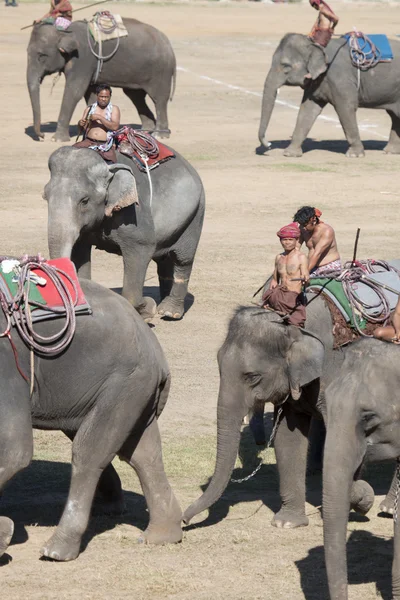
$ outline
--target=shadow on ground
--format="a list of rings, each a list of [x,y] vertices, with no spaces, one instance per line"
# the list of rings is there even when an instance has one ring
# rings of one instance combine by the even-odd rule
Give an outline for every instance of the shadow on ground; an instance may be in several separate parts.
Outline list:
[[[43,527],[54,527],[58,525],[67,499],[71,474],[71,464],[62,462],[42,460],[33,460],[28,468],[16,476],[5,490],[0,500],[0,514],[9,517],[14,521],[15,527],[11,545],[24,543],[28,540],[27,526],[37,525]],[[126,508],[122,514],[108,515],[101,513],[101,502],[95,499],[88,529],[84,536],[81,551],[85,549],[92,538],[106,531],[112,530],[117,524],[125,524],[132,525],[143,531],[148,525],[148,514],[144,496],[131,491],[124,490],[124,496]],[[1,564],[10,560],[3,557]]]
[[[341,140],[323,140],[323,141],[307,138],[302,145],[303,153],[306,153],[315,150],[322,150],[345,155],[349,147],[348,143],[345,139]],[[382,151],[387,144],[387,141],[371,140],[362,140],[365,150],[370,151]],[[290,144],[292,140],[275,140],[270,141],[271,145],[270,150],[278,149],[285,150]],[[263,155],[268,156],[268,151],[264,146],[260,145],[255,150],[256,155]]]
[[[209,508],[209,513],[206,519],[201,522],[186,526],[185,530],[207,527],[218,523],[227,517],[231,507],[239,503],[260,501],[275,514],[280,508],[279,481],[277,468],[275,462],[275,457],[273,454],[273,464],[263,464],[254,477],[242,483],[229,482],[227,487],[218,501]],[[257,446],[254,441],[252,433],[249,426],[245,426],[242,431],[239,449],[239,456],[243,467],[234,469],[231,479],[240,479],[250,474],[257,466],[262,458],[261,454],[266,446]],[[321,489],[321,472],[313,472],[307,476],[306,485],[306,501],[316,507],[320,507],[322,494]],[[264,420],[266,439],[270,438],[273,426],[273,413],[264,413]],[[208,487],[211,477],[207,483],[201,486],[202,492]]]
[[[366,531],[358,530],[351,533],[347,544],[348,574],[349,586],[372,583],[376,584],[376,595],[386,600],[391,600],[391,571],[393,552],[393,540],[376,536]],[[306,600],[329,600],[329,595],[325,567],[323,546],[318,546],[311,549],[305,558],[295,562],[300,574],[301,586]]]

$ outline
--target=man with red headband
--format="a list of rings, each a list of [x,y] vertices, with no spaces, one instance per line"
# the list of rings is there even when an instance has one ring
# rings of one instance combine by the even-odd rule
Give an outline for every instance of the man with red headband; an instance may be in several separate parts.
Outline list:
[[[300,231],[297,223],[292,223],[280,229],[277,233],[284,251],[276,256],[274,273],[269,289],[263,296],[262,303],[265,308],[270,308],[288,316],[288,323],[292,325],[303,327],[306,319],[306,312],[305,305],[301,303],[300,295],[302,290],[302,284],[308,282],[309,276],[306,256],[297,248],[297,244],[300,237]]]
[[[326,277],[329,273],[341,271],[342,267],[340,256],[338,250],[334,231],[332,227],[320,220],[321,211],[315,207],[305,206],[297,211],[292,219],[300,225],[300,235],[299,244],[305,243],[309,251],[308,260],[308,267],[311,278],[322,277]]]
[[[327,46],[333,34],[335,27],[338,22],[338,18],[333,11],[324,0],[309,0],[311,6],[319,12],[318,18],[311,31],[308,37],[315,43],[323,47]]]

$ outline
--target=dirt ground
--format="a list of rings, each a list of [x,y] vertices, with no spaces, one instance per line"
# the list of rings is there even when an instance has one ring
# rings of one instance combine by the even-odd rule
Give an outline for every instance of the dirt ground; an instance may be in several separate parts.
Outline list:
[[[155,331],[167,355],[173,378],[170,399],[161,420],[166,470],[183,509],[195,499],[207,482],[214,466],[218,372],[215,353],[223,340],[233,307],[247,303],[270,271],[279,246],[275,233],[303,203],[319,206],[324,219],[335,227],[342,257],[350,258],[357,227],[361,227],[359,257],[391,258],[397,256],[399,156],[386,156],[382,151],[389,132],[389,117],[382,111],[359,110],[358,117],[366,152],[365,159],[347,159],[344,135],[333,110],[328,107],[313,128],[301,160],[282,157],[295,124],[301,91],[282,87],[268,133],[274,148],[265,156],[256,155],[261,92],[274,48],[287,30],[308,33],[316,14],[305,4],[268,4],[252,2],[108,3],[107,9],[154,24],[170,37],[179,65],[176,95],[169,108],[172,145],[197,167],[206,188],[207,208],[203,232],[190,285],[193,303],[181,323],[155,321]],[[269,526],[273,513],[279,507],[278,484],[273,450],[267,451],[263,468],[254,480],[240,486],[231,484],[209,515],[202,515],[185,531],[182,545],[151,548],[135,544],[139,531],[146,526],[146,510],[136,476],[129,468],[116,461],[126,492],[127,512],[120,517],[93,516],[81,556],[72,563],[60,564],[39,560],[40,545],[49,537],[60,516],[68,489],[70,444],[60,433],[37,432],[34,463],[11,483],[3,497],[1,512],[15,519],[16,533],[8,553],[0,563],[2,596],[13,599],[95,599],[150,598],[255,600],[260,599],[320,600],[328,597],[323,558],[319,476],[309,477],[308,528],[280,531]],[[48,177],[47,158],[56,147],[50,140],[61,103],[63,79],[52,88],[52,76],[44,81],[41,91],[43,128],[47,135],[43,144],[32,140],[32,115],[25,81],[26,51],[30,32],[19,29],[44,13],[44,4],[21,4],[16,8],[0,6],[0,61],[2,85],[2,156],[0,212],[1,254],[47,253],[46,206],[40,195]],[[389,599],[392,546],[392,521],[377,516],[379,502],[388,485],[391,468],[377,465],[368,473],[377,493],[375,505],[366,519],[351,515],[348,543],[350,600]],[[335,3],[340,19],[339,34],[357,27],[364,31],[394,35],[400,31],[400,11],[395,5]],[[95,251],[93,279],[116,289],[123,283],[121,259]],[[136,123],[138,115],[122,92],[115,89],[114,102],[120,106],[124,122]],[[242,446],[246,474],[255,463],[257,451],[245,431]],[[146,285],[154,292],[156,270],[151,265]],[[76,123],[85,105],[81,100],[73,117]],[[89,18],[94,9],[80,13]],[[242,473],[242,462],[234,474]]]

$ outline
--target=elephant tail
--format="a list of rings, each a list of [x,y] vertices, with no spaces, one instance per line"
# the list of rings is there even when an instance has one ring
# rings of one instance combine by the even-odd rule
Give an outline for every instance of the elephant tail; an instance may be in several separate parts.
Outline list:
[[[176,65],[175,63],[172,77],[172,87],[170,97],[170,101],[174,100],[173,99],[176,87],[176,74],[177,68],[176,70]]]

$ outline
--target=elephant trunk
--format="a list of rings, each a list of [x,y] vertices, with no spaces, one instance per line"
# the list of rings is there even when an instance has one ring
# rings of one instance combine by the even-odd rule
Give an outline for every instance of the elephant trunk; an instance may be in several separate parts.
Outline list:
[[[354,475],[361,463],[363,454],[362,442],[354,435],[356,424],[356,419],[351,420],[347,419],[347,415],[339,415],[335,414],[336,425],[330,426],[328,417],[327,432],[324,454],[323,475],[323,497],[324,543],[325,558],[330,596],[330,600],[348,600],[347,581],[346,534],[351,500],[355,494],[352,489]]]
[[[247,412],[243,406],[243,413],[237,405],[233,409],[233,403],[226,401],[225,395],[220,391],[218,404],[217,419],[217,453],[215,470],[210,482],[206,490],[201,497],[188,507],[184,514],[183,519],[186,524],[197,514],[205,510],[218,500],[224,491],[230,479],[235,463],[239,447],[241,426],[243,418]]]
[[[41,131],[41,121],[40,98],[40,77],[36,75],[32,75],[29,71],[29,62],[28,67],[27,82],[30,98],[33,113],[34,129],[36,135],[40,138],[44,138],[44,134]]]
[[[267,76],[264,86],[261,117],[258,136],[261,144],[267,148],[270,145],[265,136],[274,106],[278,90],[280,86],[271,68]]]
[[[54,215],[53,212],[59,212],[51,207],[51,199],[49,205],[48,230],[48,242],[50,258],[52,259],[64,257],[71,258],[74,245],[79,237],[79,231],[77,227],[73,227],[71,217],[64,214],[58,214]]]

